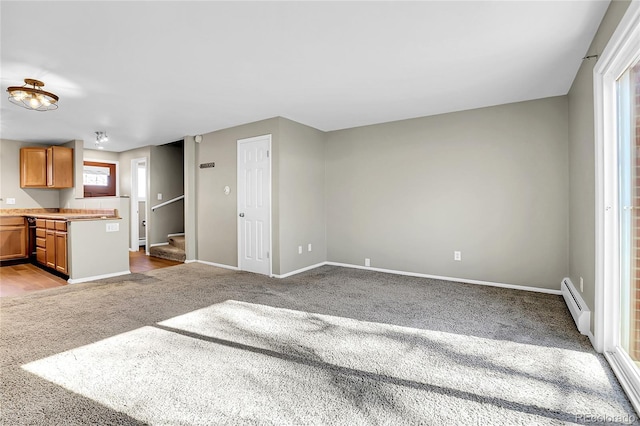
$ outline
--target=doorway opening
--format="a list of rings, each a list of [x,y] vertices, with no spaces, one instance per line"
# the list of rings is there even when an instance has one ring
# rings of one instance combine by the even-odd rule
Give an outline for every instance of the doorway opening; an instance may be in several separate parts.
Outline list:
[[[144,247],[148,255],[147,233],[148,235],[147,224],[147,197],[149,185],[148,178],[147,158],[136,158],[131,161],[131,222],[130,249],[133,253],[139,251],[140,247]]]

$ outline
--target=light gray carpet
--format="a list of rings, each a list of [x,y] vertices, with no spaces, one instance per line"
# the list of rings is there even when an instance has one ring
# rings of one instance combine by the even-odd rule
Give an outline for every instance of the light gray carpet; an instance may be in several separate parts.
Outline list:
[[[561,297],[541,294],[325,266],[291,278],[279,280],[197,264],[186,264],[145,273],[54,289],[25,296],[0,299],[1,415],[2,424],[155,424],[174,425],[237,424],[519,424],[630,423],[637,417],[603,357],[593,351],[587,339],[577,332]]]

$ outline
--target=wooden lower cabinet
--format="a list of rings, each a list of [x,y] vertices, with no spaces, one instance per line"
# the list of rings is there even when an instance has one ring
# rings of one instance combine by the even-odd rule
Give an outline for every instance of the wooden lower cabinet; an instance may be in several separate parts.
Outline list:
[[[36,222],[36,261],[58,272],[68,275],[68,259],[67,236],[67,225],[66,221],[54,220],[46,220],[38,219]]]
[[[36,238],[35,242],[36,248],[36,262],[41,264],[46,265],[46,222],[43,220],[36,220],[36,230],[35,234]]]
[[[56,231],[55,239],[56,255],[56,260],[55,267],[57,271],[68,275],[67,260],[67,233],[65,232]]]
[[[0,217],[0,260],[11,260],[24,259],[28,257],[28,233],[25,217]]]
[[[45,245],[46,257],[46,266],[51,268],[56,269],[56,239],[55,230],[47,230],[46,233]]]

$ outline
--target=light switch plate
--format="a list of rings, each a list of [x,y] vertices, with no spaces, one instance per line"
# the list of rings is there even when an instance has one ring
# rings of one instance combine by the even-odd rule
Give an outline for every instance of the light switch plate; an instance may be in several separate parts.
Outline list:
[[[162,200],[163,198],[163,197],[162,193],[158,193],[157,196],[157,200]]]
[[[6,200],[6,204],[11,205],[15,205],[16,203],[16,199],[14,198],[7,198]]]
[[[106,232],[118,232],[119,230],[119,223],[107,223],[106,226]]]

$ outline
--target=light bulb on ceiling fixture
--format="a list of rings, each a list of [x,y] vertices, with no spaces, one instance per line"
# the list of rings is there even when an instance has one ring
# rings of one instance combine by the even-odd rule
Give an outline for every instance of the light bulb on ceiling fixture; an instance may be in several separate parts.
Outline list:
[[[32,109],[36,109],[40,107],[40,102],[37,97],[31,97],[30,101],[29,99],[29,104]]]

